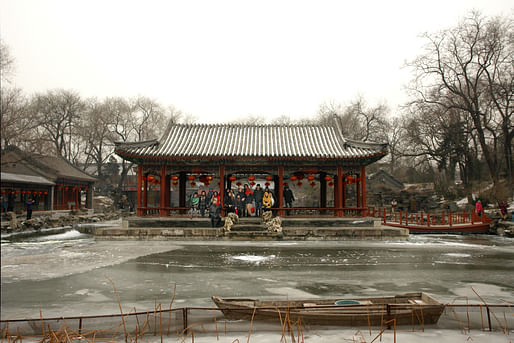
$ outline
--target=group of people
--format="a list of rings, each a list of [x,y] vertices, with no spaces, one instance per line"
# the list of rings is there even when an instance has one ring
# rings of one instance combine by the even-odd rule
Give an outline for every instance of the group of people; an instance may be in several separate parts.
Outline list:
[[[244,187],[240,186],[235,190],[229,188],[225,190],[223,204],[221,204],[221,199],[220,194],[216,191],[210,190],[207,192],[203,190],[199,192],[194,192],[190,198],[190,217],[199,216],[204,217],[207,210],[211,219],[211,223],[213,227],[219,226],[221,221],[220,214],[222,208],[228,213],[235,213],[240,217],[261,216],[263,211],[271,211],[276,202],[275,196],[267,185],[264,189],[258,183],[254,190],[246,183]],[[295,200],[292,190],[285,185],[283,194],[285,202],[285,207],[292,208],[293,201]]]

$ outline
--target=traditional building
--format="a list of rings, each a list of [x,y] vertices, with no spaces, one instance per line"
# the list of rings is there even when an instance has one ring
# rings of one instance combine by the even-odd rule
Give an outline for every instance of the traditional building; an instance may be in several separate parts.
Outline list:
[[[73,208],[92,208],[93,185],[96,179],[80,170],[61,157],[30,154],[11,146],[2,152],[1,169],[1,196],[11,210],[24,210],[27,199],[31,198],[35,201],[34,210],[67,210]]]
[[[137,212],[138,216],[151,215],[167,216],[184,213],[189,189],[199,186],[218,191],[231,188],[233,184],[264,182],[274,190],[276,212],[281,215],[290,210],[292,214],[311,213],[328,214],[337,216],[363,214],[366,209],[366,166],[386,156],[388,147],[386,143],[357,142],[343,137],[341,121],[335,116],[332,125],[294,125],[174,124],[170,123],[161,139],[130,143],[116,143],[115,151],[120,157],[137,164]],[[315,186],[319,191],[315,205],[291,208],[284,208],[283,187],[286,183],[295,187]],[[332,198],[332,205],[327,207],[327,198]],[[221,191],[222,203],[225,191]]]

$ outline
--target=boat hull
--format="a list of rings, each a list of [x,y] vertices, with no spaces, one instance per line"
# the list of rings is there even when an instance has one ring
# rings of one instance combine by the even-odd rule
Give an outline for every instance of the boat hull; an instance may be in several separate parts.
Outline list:
[[[232,320],[262,320],[282,323],[287,322],[299,322],[314,325],[353,326],[370,326],[401,325],[415,325],[436,324],[444,309],[444,305],[433,298],[423,293],[411,293],[392,297],[354,299],[360,301],[359,305],[334,305],[335,299],[329,299],[321,301],[317,299],[284,301],[261,301],[254,299],[225,299],[217,297],[211,297],[223,313],[226,318]]]

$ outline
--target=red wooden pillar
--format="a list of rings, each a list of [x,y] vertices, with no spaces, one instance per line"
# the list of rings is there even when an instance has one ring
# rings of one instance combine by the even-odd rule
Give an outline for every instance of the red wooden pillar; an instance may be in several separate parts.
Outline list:
[[[362,198],[362,207],[367,208],[366,189],[366,174],[365,167],[363,164],[361,167],[361,182],[362,192],[361,190]]]
[[[220,167],[219,165],[219,180],[220,178],[219,184],[220,190],[219,188],[220,205],[222,209],[221,211],[221,215],[224,216],[225,214],[224,210],[223,209],[224,202],[225,182],[225,166],[221,165]]]
[[[62,188],[61,205],[61,209],[65,210],[67,209],[65,205],[66,203],[66,199],[65,186],[63,183]]]
[[[143,207],[146,209],[148,206],[148,176],[144,178],[143,198]]]
[[[160,208],[159,213],[160,217],[167,216],[167,210],[165,209],[166,205],[166,165],[162,165],[161,167],[160,174],[160,185],[159,189],[160,201]]]
[[[360,174],[357,178],[356,187],[356,194],[357,208],[360,208],[362,204],[361,200],[361,179]]]
[[[343,205],[343,178],[342,167],[338,166],[340,167],[337,167],[337,193],[336,191],[337,207],[336,216],[341,217],[343,216],[342,203]]]
[[[346,202],[347,198],[346,200],[347,187],[345,182],[342,182],[342,207],[345,208],[346,206]]]
[[[143,174],[143,169],[142,165],[138,165],[137,170],[137,195],[136,212],[137,216],[141,216],[142,214],[141,206],[142,204],[142,197],[141,190],[142,192]]]
[[[284,170],[283,166],[279,166],[278,169],[278,178],[279,182],[278,187],[278,205],[279,209],[278,214],[279,216],[283,216],[284,212],[282,209],[284,205],[283,192],[283,178]]]

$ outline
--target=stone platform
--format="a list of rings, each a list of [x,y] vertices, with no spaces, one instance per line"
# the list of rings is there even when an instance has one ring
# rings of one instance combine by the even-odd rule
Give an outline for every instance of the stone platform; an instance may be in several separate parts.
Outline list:
[[[222,228],[212,228],[209,218],[195,218],[191,219],[187,217],[174,218],[148,217],[134,217],[124,219],[121,227],[113,227],[91,228],[86,232],[93,234],[97,239],[114,240],[126,239],[147,240],[282,240],[286,241],[326,240],[407,240],[409,235],[408,229],[382,226],[380,220],[372,218],[325,218],[321,217],[295,218],[282,217],[282,232],[269,232],[258,217],[240,218],[239,223],[235,224],[229,232],[224,232]]]

